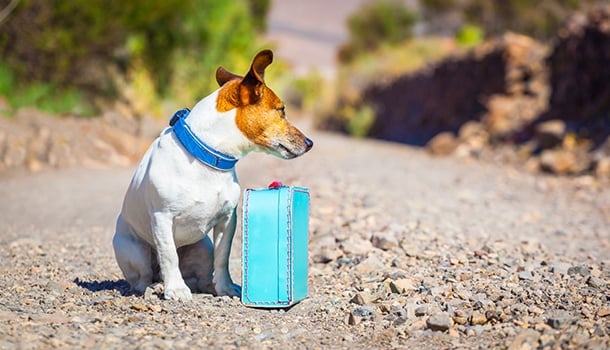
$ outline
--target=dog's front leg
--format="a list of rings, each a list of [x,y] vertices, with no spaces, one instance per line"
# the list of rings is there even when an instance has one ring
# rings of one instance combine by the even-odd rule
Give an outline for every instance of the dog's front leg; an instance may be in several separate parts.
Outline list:
[[[192,299],[192,295],[190,290],[183,279],[179,267],[179,259],[174,241],[172,228],[173,219],[170,213],[154,213],[152,220],[153,236],[158,256],[160,270],[164,285],[164,298],[169,299],[187,301]]]
[[[213,281],[216,293],[219,296],[225,295],[232,296],[240,296],[241,290],[239,286],[233,283],[228,270],[229,257],[233,238],[235,232],[237,219],[235,209],[232,214],[224,220],[220,221],[214,228],[214,244],[215,248],[214,255],[214,274]]]

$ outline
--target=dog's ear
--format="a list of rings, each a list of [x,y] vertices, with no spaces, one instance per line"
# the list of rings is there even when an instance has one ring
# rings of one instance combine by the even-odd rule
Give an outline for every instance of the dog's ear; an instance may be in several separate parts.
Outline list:
[[[232,73],[228,71],[222,67],[218,67],[217,71],[216,72],[216,80],[219,85],[219,86],[223,86],[227,81],[238,79],[242,79],[242,77],[238,75]]]
[[[273,54],[271,50],[263,50],[257,54],[254,58],[249,71],[241,81],[240,96],[243,104],[254,104],[260,99],[261,95],[262,87],[264,84],[264,72],[267,66],[271,64],[273,60]]]

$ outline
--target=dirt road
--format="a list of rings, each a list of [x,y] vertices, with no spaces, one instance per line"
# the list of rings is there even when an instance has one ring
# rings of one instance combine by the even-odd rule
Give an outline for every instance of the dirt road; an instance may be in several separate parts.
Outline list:
[[[416,148],[373,141],[360,141],[313,131],[314,149],[300,160],[284,161],[256,153],[239,162],[238,171],[244,187],[262,187],[275,179],[312,188],[310,255],[310,298],[287,311],[248,309],[235,299],[196,295],[193,303],[183,304],[159,299],[158,291],[145,297],[130,295],[114,260],[111,245],[114,220],[133,169],[71,170],[1,177],[0,184],[0,348],[89,347],[129,347],[316,348],[432,346],[558,346],[609,345],[610,207],[610,189],[589,184],[582,186],[583,179],[563,179],[530,175],[458,158],[434,159]],[[231,259],[233,279],[240,280],[240,238],[238,233]],[[440,316],[441,326],[433,325]]]

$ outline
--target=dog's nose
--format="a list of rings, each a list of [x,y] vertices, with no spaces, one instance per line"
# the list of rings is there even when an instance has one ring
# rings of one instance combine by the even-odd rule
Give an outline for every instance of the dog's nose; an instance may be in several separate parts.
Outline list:
[[[305,140],[305,142],[307,150],[310,150],[313,146],[313,141],[310,139],[306,137]]]

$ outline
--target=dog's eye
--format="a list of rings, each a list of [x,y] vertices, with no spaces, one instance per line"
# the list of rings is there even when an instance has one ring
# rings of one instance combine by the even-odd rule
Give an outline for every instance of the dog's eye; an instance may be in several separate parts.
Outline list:
[[[285,105],[282,106],[276,109],[281,112],[282,117],[285,118],[286,116],[285,109]]]

